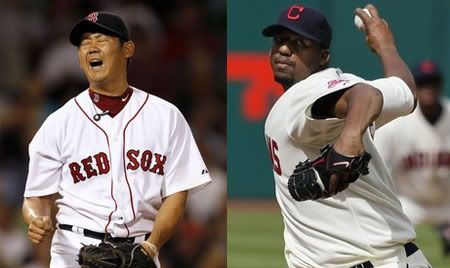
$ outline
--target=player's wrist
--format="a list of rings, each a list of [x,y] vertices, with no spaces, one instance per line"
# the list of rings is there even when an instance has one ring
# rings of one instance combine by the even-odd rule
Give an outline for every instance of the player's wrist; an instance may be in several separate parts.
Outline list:
[[[344,155],[348,157],[352,157],[360,155],[364,150],[364,147],[362,141],[362,137],[363,136],[358,133],[341,133],[341,135],[337,140],[333,147],[334,147],[335,151],[342,155]]]
[[[142,244],[142,246],[146,253],[153,258],[158,255],[158,248],[152,243],[148,241],[144,241]]]

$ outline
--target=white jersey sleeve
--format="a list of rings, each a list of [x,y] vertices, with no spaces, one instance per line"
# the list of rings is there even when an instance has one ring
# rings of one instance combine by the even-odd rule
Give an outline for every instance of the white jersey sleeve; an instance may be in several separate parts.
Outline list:
[[[342,127],[345,120],[337,118],[318,119],[313,116],[312,111],[312,107],[316,101],[323,97],[336,92],[348,89],[354,85],[364,81],[363,79],[354,75],[343,73],[338,69],[330,68],[312,75],[307,79],[295,85],[285,93],[291,94],[290,99],[289,106],[286,112],[286,128],[291,139],[304,145],[316,147],[320,147],[324,144],[329,143],[336,138]],[[327,133],[325,136],[323,133]]]
[[[168,172],[162,187],[162,197],[166,197],[179,191],[189,190],[189,193],[193,193],[205,186],[211,181],[208,171],[199,151],[189,126],[184,117],[178,109],[172,109],[172,118],[173,126],[170,139],[171,140],[170,155],[172,155],[171,162],[168,162]]]
[[[59,152],[57,138],[58,134],[57,119],[57,112],[55,112],[46,119],[46,120],[35,135],[29,145],[29,167],[26,185],[24,195],[25,197],[40,196],[44,196],[58,192],[58,188],[60,182],[63,163]]]
[[[376,129],[398,117],[407,115],[411,113],[414,109],[414,97],[411,91],[407,85],[402,79],[392,76],[394,77],[383,78],[371,81],[365,81],[364,83],[368,84],[378,89],[382,93],[383,97],[383,105],[382,110],[375,122]]]
[[[289,134],[292,139],[303,144],[308,144],[312,146],[319,146],[332,141],[336,138],[342,128],[345,121],[344,119],[334,118],[319,119],[314,117],[312,113],[312,107],[316,101],[327,95],[340,91],[345,90],[359,83],[364,83],[372,86],[378,89],[383,95],[383,106],[381,112],[374,125],[378,128],[398,117],[406,115],[412,112],[414,107],[414,98],[409,88],[404,81],[396,77],[383,78],[371,81],[367,81],[351,74],[345,73],[326,71],[315,75],[295,85],[286,118],[286,128]],[[323,133],[328,133],[328,135],[323,135]]]

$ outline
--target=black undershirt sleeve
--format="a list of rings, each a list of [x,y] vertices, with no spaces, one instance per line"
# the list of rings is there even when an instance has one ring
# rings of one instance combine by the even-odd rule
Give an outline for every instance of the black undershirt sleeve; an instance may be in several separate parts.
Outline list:
[[[342,95],[349,88],[345,88],[347,89],[340,90],[324,96],[315,101],[311,109],[311,111],[313,118],[318,119],[335,118],[335,109],[337,101],[339,100]]]

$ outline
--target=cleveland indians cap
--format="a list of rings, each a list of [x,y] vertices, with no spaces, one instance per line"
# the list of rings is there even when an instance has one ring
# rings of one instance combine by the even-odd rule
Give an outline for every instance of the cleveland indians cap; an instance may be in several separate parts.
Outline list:
[[[263,36],[272,37],[281,29],[288,29],[300,35],[318,42],[325,48],[329,48],[331,44],[332,34],[332,29],[324,15],[320,11],[301,5],[293,5],[282,11],[275,24],[273,24],[265,28],[262,32]]]
[[[111,13],[103,12],[92,12],[87,16],[83,19],[78,22],[72,29],[69,36],[70,41],[73,45],[78,47],[80,43],[82,35],[86,32],[91,32],[95,33],[97,32],[112,36],[118,37],[126,41],[130,40],[129,32],[123,20],[117,15]]]
[[[435,82],[440,82],[442,79],[442,74],[440,69],[438,65],[434,62],[430,60],[423,60],[423,61],[416,65],[412,71],[416,83]]]

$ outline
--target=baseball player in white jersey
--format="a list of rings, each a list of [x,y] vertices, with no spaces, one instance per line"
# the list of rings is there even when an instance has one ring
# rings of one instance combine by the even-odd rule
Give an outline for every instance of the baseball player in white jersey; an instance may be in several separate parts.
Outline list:
[[[111,243],[127,241],[142,244],[142,249],[159,267],[158,256],[159,249],[172,235],[184,212],[187,194],[196,191],[210,182],[210,176],[199,152],[188,125],[180,111],[168,102],[128,85],[127,78],[127,65],[134,52],[134,45],[121,18],[113,14],[95,11],[75,25],[70,34],[70,42],[77,47],[81,67],[89,82],[89,88],[69,101],[61,108],[47,118],[29,145],[30,165],[24,196],[23,215],[28,228],[28,236],[35,243],[39,243],[50,235],[54,225],[51,219],[51,206],[54,199],[59,209],[56,218],[56,227],[51,246],[51,267],[80,267],[77,260],[81,245],[97,245],[101,242]]]
[[[367,30],[368,45],[378,56],[384,68],[385,78],[369,81],[328,66],[331,37],[331,28],[326,19],[319,11],[299,5],[293,5],[280,14],[276,23],[264,29],[263,35],[274,38],[270,58],[275,80],[281,84],[286,91],[272,107],[265,124],[265,136],[273,166],[277,200],[280,206],[284,221],[285,258],[289,267],[332,267],[336,268],[363,267],[431,267],[421,251],[412,242],[416,236],[413,226],[403,211],[395,192],[391,177],[373,142],[373,135],[376,130],[395,118],[411,113],[415,107],[415,85],[411,73],[397,52],[393,36],[387,25],[379,16],[375,6],[368,5],[372,18],[359,8],[354,11],[362,18]],[[328,178],[331,183],[325,184],[324,178],[329,174],[318,168],[320,161],[303,161],[316,158],[325,144],[332,144],[331,153],[340,159],[355,159],[359,156],[369,154],[368,171],[354,181],[343,181],[348,174],[332,173]],[[333,163],[350,169],[354,163],[347,160]],[[305,181],[296,180],[298,174],[310,174],[302,177]]]
[[[399,197],[405,212],[414,224],[430,223],[436,226],[439,230],[444,244],[444,252],[448,254],[450,250],[450,137],[450,103],[448,99],[441,97],[442,89],[442,75],[438,65],[429,60],[425,60],[412,69],[417,86],[418,96],[418,108],[409,116],[395,120],[379,131],[376,136],[375,143],[390,170],[399,193]]]

